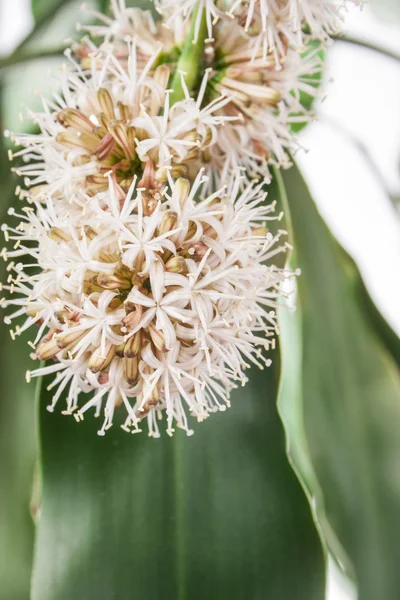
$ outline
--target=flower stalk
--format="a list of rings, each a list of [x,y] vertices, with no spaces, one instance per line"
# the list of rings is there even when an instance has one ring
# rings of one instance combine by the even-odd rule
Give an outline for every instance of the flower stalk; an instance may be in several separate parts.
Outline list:
[[[183,46],[181,55],[178,62],[172,81],[171,105],[179,101],[184,99],[185,95],[182,83],[182,74],[184,74],[185,82],[189,92],[193,91],[200,78],[203,64],[203,58],[207,31],[206,14],[204,8],[199,4],[193,12],[190,30],[187,38]],[[202,11],[201,17],[198,11]]]

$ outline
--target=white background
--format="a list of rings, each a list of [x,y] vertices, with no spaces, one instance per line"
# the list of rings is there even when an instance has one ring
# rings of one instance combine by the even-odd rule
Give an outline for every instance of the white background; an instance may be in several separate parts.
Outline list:
[[[307,128],[300,138],[305,150],[297,153],[297,159],[310,185],[322,213],[339,239],[357,261],[366,282],[380,308],[396,330],[400,333],[400,238],[399,213],[394,208],[389,195],[400,197],[400,74],[399,63],[367,50],[338,42],[329,50],[325,89],[327,96],[318,109],[319,121]],[[7,54],[29,30],[32,24],[29,0],[0,0],[0,54]],[[400,30],[378,21],[366,5],[361,13],[358,9],[351,10],[346,21],[346,32],[400,52]],[[355,600],[356,594],[350,583],[344,580],[334,566],[330,565],[328,600]]]

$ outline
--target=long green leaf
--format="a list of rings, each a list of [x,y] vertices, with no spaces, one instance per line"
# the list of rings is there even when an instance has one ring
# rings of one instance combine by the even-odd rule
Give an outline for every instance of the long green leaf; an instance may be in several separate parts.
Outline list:
[[[78,425],[72,418],[46,412],[45,406],[49,400],[44,392],[39,410],[42,463],[43,494],[38,532],[32,600],[69,600],[73,598],[119,599],[142,598],[147,600],[170,599],[244,599],[269,598],[273,600],[324,600],[324,567],[322,551],[306,499],[286,459],[283,430],[275,406],[279,364],[276,355],[273,367],[263,372],[251,372],[248,386],[233,394],[232,407],[197,426],[194,436],[189,438],[179,431],[172,440],[164,434],[159,440],[148,439],[144,433],[134,437],[114,427],[103,439],[96,436],[97,424],[93,416]]]
[[[29,596],[34,527],[29,511],[35,455],[34,405],[32,401],[31,394],[23,376],[29,361],[29,348],[26,343],[26,338],[20,337],[13,343],[8,331],[8,327],[1,323],[0,328],[0,511],[0,566],[1,596],[2,600],[26,600]],[[15,201],[14,191],[16,182],[10,173],[4,137],[0,135],[0,171],[1,191],[0,220],[3,221],[8,209]],[[0,86],[0,130],[4,131],[3,110],[3,86]],[[4,262],[0,268],[0,280],[4,281],[7,275]]]
[[[299,303],[301,307],[301,365],[298,381],[300,392],[293,400],[293,410],[299,410],[295,402],[300,402],[307,445],[323,496],[324,505],[320,507],[352,562],[358,583],[360,600],[394,600],[399,597],[400,523],[398,517],[400,509],[400,375],[396,364],[367,315],[359,293],[359,275],[354,264],[335,240],[320,216],[299,171],[294,167],[283,175],[290,206],[297,260],[303,272],[299,280]],[[290,342],[283,338],[284,352],[290,352]],[[330,532],[325,529],[328,540]],[[290,396],[285,403],[290,404]]]

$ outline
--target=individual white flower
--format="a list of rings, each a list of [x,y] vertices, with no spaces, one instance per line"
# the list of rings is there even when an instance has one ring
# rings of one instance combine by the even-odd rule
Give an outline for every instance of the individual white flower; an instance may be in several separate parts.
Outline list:
[[[112,424],[115,410],[121,405],[126,410],[125,431],[139,432],[142,421],[147,421],[149,435],[159,436],[158,420],[165,413],[169,435],[177,425],[191,434],[190,416],[202,422],[209,414],[229,406],[229,391],[247,381],[246,370],[252,363],[261,368],[271,362],[261,351],[272,348],[277,327],[275,309],[281,294],[280,285],[290,274],[273,266],[273,256],[287,247],[279,242],[282,232],[273,235],[268,229],[274,207],[266,205],[263,184],[244,185],[239,179],[207,196],[207,179],[201,170],[192,185],[184,178],[173,179],[171,173],[157,200],[146,192],[154,186],[152,169],[146,173],[146,188],[136,188],[134,181],[127,192],[110,175],[108,191],[85,197],[80,220],[69,220],[62,206],[69,203],[60,196],[56,205],[48,204],[51,214],[47,215],[46,206],[36,202],[31,217],[21,213],[22,227],[7,229],[6,235],[19,231],[23,237],[31,224],[37,223],[30,231],[31,258],[35,258],[40,271],[29,274],[22,265],[12,261],[6,289],[12,297],[3,304],[15,308],[13,318],[26,314],[27,318],[15,335],[31,325],[40,326],[33,345],[38,360],[54,359],[54,364],[30,371],[28,378],[51,374],[55,378],[49,387],[56,389],[49,410],[53,410],[65,391],[67,395],[65,412],[80,421],[91,407],[105,418],[98,434],[103,435]],[[81,392],[90,393],[92,398],[82,400]]]

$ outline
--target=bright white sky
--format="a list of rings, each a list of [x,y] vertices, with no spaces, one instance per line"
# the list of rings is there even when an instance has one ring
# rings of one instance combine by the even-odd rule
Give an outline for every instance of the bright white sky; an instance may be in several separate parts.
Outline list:
[[[400,72],[398,63],[371,52],[337,42],[329,53],[326,90],[327,96],[320,107],[320,121],[306,129],[301,140],[307,152],[298,152],[297,160],[308,180],[322,213],[339,239],[356,260],[376,301],[395,329],[400,333],[400,231],[399,216],[385,192],[384,186],[394,195],[400,196]],[[28,31],[32,23],[29,0],[0,0],[0,54],[7,54]],[[358,9],[351,10],[347,22],[347,32],[375,42],[400,52],[400,31],[393,26],[380,23],[365,6],[361,14]],[[331,565],[327,600],[355,600],[357,594]],[[365,159],[357,144],[364,145],[377,167],[380,177]]]

